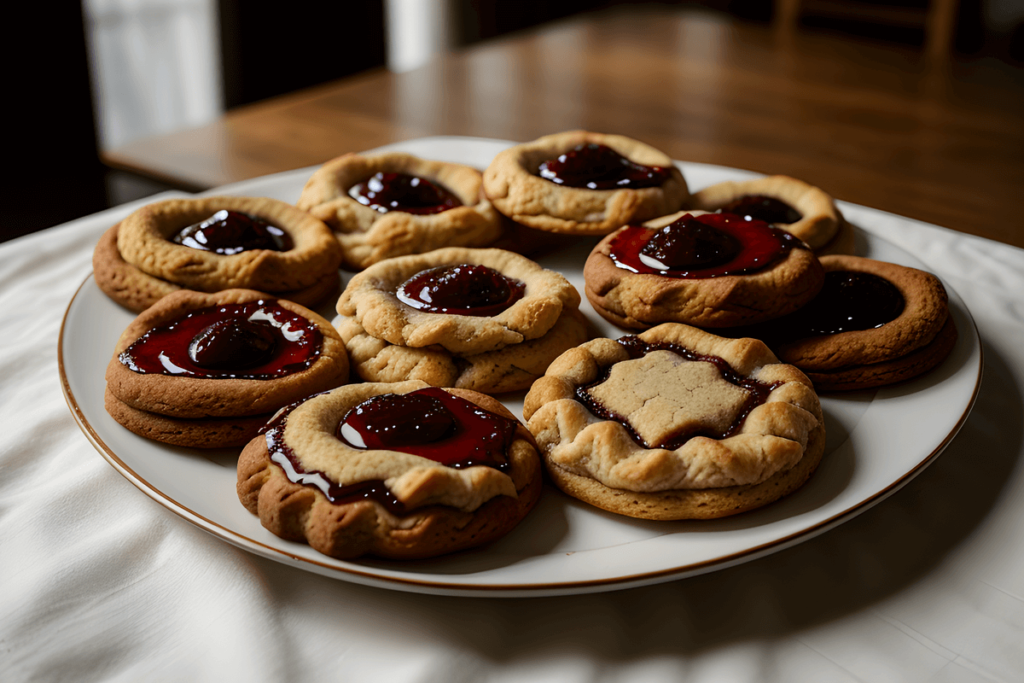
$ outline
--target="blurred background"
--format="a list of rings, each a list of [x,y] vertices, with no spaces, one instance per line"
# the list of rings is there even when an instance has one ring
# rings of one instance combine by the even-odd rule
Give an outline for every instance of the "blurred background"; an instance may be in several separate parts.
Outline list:
[[[9,131],[6,196],[0,239],[8,239],[167,189],[204,189],[105,167],[101,154],[144,138],[204,125],[235,108],[376,68],[400,73],[414,70],[446,53],[587,12],[630,11],[641,4],[717,14],[739,23],[772,26],[773,30],[833,34],[853,44],[861,42],[939,62],[941,70],[956,64],[1003,73],[1019,84],[1024,60],[1024,0],[711,0],[646,3],[587,0],[367,0],[357,3],[294,0],[288,4],[258,0],[86,0],[82,2],[34,3],[20,9],[8,26],[13,36],[6,44],[9,83],[6,108],[15,125]]]

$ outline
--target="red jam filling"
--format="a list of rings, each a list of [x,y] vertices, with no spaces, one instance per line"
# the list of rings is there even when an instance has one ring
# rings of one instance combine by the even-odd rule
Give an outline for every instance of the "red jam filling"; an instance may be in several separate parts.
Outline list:
[[[607,146],[590,143],[579,145],[554,159],[543,162],[538,169],[539,176],[557,184],[571,187],[601,190],[625,188],[634,189],[657,187],[666,181],[670,175],[669,168],[644,166],[631,161]]]
[[[231,255],[246,251],[260,249],[276,251],[287,251],[293,247],[293,243],[289,235],[283,230],[247,213],[230,210],[219,210],[209,218],[201,222],[185,227],[172,237],[170,241],[195,249],[213,252],[222,255]]]
[[[594,382],[576,389],[577,398],[595,415],[602,419],[616,421],[623,425],[636,443],[646,449],[659,448],[675,450],[694,437],[702,436],[714,439],[723,439],[737,434],[751,411],[766,401],[769,394],[782,383],[768,384],[740,375],[721,357],[699,354],[689,349],[667,342],[648,343],[635,336],[629,335],[616,340],[627,350],[631,359],[638,359],[653,351],[668,350],[691,362],[707,362],[713,364],[725,380],[747,391],[748,396],[736,418],[730,426],[722,432],[691,430],[685,430],[668,436],[661,444],[649,444],[636,433],[626,418],[608,409],[591,395],[590,390],[607,380],[610,375],[612,366],[608,366]]]
[[[385,173],[381,172],[349,188],[349,196],[362,204],[382,213],[393,211],[424,215],[440,213],[463,205],[461,201],[449,190],[438,184],[421,177],[400,173]]]
[[[802,214],[788,204],[777,199],[762,195],[747,195],[737,199],[721,208],[719,212],[736,214],[749,220],[753,219],[760,220],[773,225],[788,224],[796,223],[803,218]]]
[[[273,379],[305,370],[320,356],[323,336],[313,322],[276,304],[273,300],[260,300],[243,304],[229,304],[195,311],[169,324],[151,329],[120,354],[119,361],[134,372],[213,379]]]
[[[421,271],[401,284],[395,293],[400,301],[416,309],[434,313],[476,316],[493,316],[509,308],[523,297],[526,285],[518,280],[507,277],[498,271],[483,265],[460,264],[451,266],[443,266]]]
[[[456,469],[485,465],[506,473],[510,467],[506,454],[514,438],[518,422],[514,420],[488,412],[469,402],[438,388],[428,388],[402,395],[388,394],[373,397],[353,408],[344,417],[337,428],[337,437],[344,443],[355,449],[384,449],[417,455]],[[322,471],[305,469],[282,437],[288,414],[303,401],[282,410],[264,429],[271,460],[281,466],[291,482],[319,488],[332,503],[341,504],[366,499],[375,500],[397,514],[404,514],[408,509],[392,495],[381,479],[344,485],[334,482]]]
[[[798,238],[761,220],[746,220],[732,214],[705,214],[697,216],[685,214],[674,222],[657,231],[639,226],[627,226],[614,235],[609,245],[609,256],[617,267],[641,274],[650,274],[679,279],[698,279],[744,274],[764,269],[785,258],[792,248],[807,248]]]

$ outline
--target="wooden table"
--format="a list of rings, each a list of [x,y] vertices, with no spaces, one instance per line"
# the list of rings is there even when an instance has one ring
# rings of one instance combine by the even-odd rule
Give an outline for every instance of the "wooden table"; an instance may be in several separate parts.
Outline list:
[[[409,138],[447,134],[526,141],[547,133],[578,128],[629,135],[654,145],[675,158],[795,176],[815,184],[842,199],[1024,247],[1024,221],[1018,195],[1024,187],[1024,74],[997,64],[951,62],[930,65],[919,50],[873,45],[842,37],[789,33],[706,14],[664,9],[619,11],[588,15],[495,42],[484,43],[402,75],[380,70],[234,110],[207,126],[132,143],[104,154],[106,164],[163,179],[186,189],[202,189],[322,162],[335,156]]]

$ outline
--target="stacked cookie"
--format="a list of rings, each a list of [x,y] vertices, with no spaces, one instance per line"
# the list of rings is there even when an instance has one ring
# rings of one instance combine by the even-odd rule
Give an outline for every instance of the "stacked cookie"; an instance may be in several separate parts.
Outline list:
[[[211,197],[199,199],[176,199],[153,203],[136,211],[104,234],[93,253],[94,277],[101,290],[120,305],[139,313],[167,295],[180,290],[214,292],[234,288],[249,288],[312,307],[338,290],[341,249],[328,228],[320,221],[288,204],[267,198],[233,197]]]
[[[580,299],[574,287],[562,276],[512,252],[495,249],[470,249],[450,248],[419,255],[394,258],[375,265],[352,278],[338,303],[338,330],[349,351],[355,372],[366,381],[391,382],[416,379],[438,387],[459,387],[491,394],[526,389],[556,356],[587,339],[586,321],[578,310]]]

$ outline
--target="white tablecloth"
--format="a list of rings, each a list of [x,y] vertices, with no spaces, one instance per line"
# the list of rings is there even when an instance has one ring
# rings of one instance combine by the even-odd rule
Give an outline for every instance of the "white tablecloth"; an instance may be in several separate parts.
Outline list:
[[[892,221],[884,236],[923,260],[964,298],[979,327],[985,355],[984,381],[974,411],[944,455],[905,488],[859,517],[817,538],[745,565],[657,586],[594,595],[527,599],[454,598],[401,593],[333,580],[248,554],[209,535],[153,502],[110,467],[79,431],[60,392],[56,347],[62,315],[76,288],[91,270],[91,251],[102,231],[134,207],[129,205],[0,246],[0,378],[0,681],[116,680],[263,681],[343,680],[376,681],[745,681],[959,681],[1024,680],[1024,250],[904,220]]]

